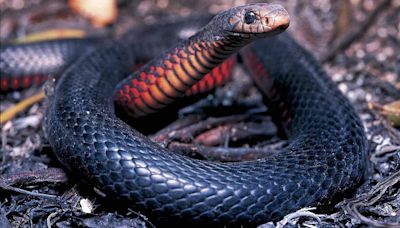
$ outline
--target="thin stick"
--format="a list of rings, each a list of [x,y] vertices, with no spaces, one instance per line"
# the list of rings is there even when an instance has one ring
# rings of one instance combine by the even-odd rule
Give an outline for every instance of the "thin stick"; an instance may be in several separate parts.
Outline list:
[[[368,29],[376,20],[381,13],[387,8],[391,5],[391,0],[385,0],[380,3],[372,13],[360,24],[355,25],[350,28],[347,33],[343,34],[332,46],[326,54],[321,58],[322,62],[328,62],[332,60],[338,53],[343,51],[347,49],[353,42],[361,38],[365,34]]]

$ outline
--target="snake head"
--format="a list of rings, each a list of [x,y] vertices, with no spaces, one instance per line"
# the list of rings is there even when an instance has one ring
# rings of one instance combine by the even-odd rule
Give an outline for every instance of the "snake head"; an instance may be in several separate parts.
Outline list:
[[[251,4],[235,7],[221,13],[217,17],[218,20],[223,21],[220,25],[223,26],[223,30],[231,36],[235,36],[246,37],[253,35],[258,38],[263,37],[267,35],[275,34],[279,33],[283,31],[289,26],[290,18],[288,12],[281,6],[277,4],[258,3],[256,4]]]

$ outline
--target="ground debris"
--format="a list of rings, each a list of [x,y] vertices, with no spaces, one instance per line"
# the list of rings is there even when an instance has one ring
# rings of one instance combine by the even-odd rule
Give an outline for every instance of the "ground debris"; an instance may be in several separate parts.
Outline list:
[[[400,222],[400,218],[398,215],[398,209],[400,206],[400,171],[398,171],[374,185],[370,191],[352,199],[346,201],[340,206],[344,207],[344,211],[360,222],[374,227],[398,227]],[[373,218],[365,214],[369,214],[372,213],[379,218]]]
[[[139,227],[146,227],[146,223],[141,220],[137,219],[124,218],[124,217],[114,214],[110,213],[102,216],[93,217],[81,220],[84,226],[96,228],[99,227]]]

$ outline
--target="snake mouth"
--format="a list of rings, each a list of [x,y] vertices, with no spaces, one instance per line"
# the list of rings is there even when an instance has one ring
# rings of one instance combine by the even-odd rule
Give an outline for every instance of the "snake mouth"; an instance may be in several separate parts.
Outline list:
[[[277,29],[282,30],[286,30],[289,26],[289,24],[285,25],[282,25],[278,27],[277,28]]]
[[[284,30],[288,28],[290,23],[290,17],[288,13],[284,8],[279,6],[273,10],[267,13],[266,17],[265,15],[265,20],[264,22],[266,26],[270,28],[270,30]]]

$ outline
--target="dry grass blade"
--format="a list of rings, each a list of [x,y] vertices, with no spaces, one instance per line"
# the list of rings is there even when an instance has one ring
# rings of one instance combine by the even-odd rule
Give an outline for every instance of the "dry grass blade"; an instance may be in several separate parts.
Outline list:
[[[45,98],[45,93],[42,91],[35,95],[23,100],[14,106],[1,113],[0,114],[0,125],[2,125],[13,118],[19,113],[23,111],[32,105],[38,102],[39,102]]]
[[[398,171],[386,178],[374,186],[368,193],[364,194],[359,197],[355,199],[350,201],[346,204],[344,209],[353,217],[358,219],[369,226],[374,227],[400,227],[400,223],[385,223],[370,219],[362,214],[359,210],[360,207],[366,207],[374,205],[386,192],[387,190],[400,182],[400,171]]]

